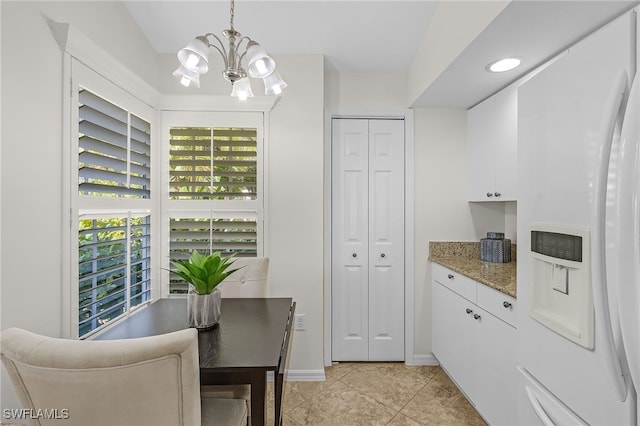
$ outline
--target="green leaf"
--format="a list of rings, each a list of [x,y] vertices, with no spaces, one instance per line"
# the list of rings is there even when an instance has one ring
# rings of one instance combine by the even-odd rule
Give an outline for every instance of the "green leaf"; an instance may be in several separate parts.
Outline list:
[[[205,257],[196,250],[194,250],[191,255],[190,260],[193,265],[198,265],[196,266],[202,267],[206,259]]]
[[[208,256],[204,256],[194,249],[188,261],[184,260],[170,260],[171,264],[175,267],[174,273],[193,286],[199,294],[209,294],[229,275],[242,268],[228,269],[235,261],[234,254],[226,257],[222,257],[221,252],[217,251]]]

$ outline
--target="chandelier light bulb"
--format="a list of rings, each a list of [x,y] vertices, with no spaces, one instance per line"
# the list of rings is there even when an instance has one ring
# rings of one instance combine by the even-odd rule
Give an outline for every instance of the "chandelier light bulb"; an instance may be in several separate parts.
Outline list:
[[[173,74],[177,78],[178,78],[181,84],[186,87],[190,87],[192,86],[197,88],[200,87],[199,78],[200,75],[196,72],[192,71],[181,65]]]
[[[233,82],[231,97],[236,97],[242,101],[246,100],[250,97],[254,97],[250,83],[249,78],[245,77]]]
[[[192,54],[189,54],[186,60],[186,62],[185,67],[189,69],[196,69],[199,61],[199,59],[196,55]]]
[[[282,79],[278,71],[275,71],[263,79],[264,84],[265,88],[265,95],[277,95],[281,94],[283,90],[287,87],[287,83]]]
[[[205,38],[197,37],[191,41],[182,49],[178,53],[178,58],[181,64],[186,68],[197,73],[202,74],[208,72],[208,45]]]
[[[258,74],[262,74],[266,75],[268,73],[268,69],[266,65],[264,60],[261,59],[255,62],[255,67]]]
[[[247,48],[248,71],[250,76],[256,78],[263,78],[271,74],[275,70],[276,66],[275,62],[258,43],[254,41],[250,41]]]

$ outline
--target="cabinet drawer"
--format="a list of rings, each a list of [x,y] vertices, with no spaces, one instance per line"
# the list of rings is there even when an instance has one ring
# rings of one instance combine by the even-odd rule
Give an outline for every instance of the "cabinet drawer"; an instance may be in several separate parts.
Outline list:
[[[487,311],[511,325],[517,328],[516,316],[517,314],[517,303],[516,299],[496,290],[484,285],[478,285],[477,292],[477,304]]]
[[[433,262],[432,271],[433,280],[438,282],[461,296],[475,303],[476,301],[476,292],[477,282],[459,273],[453,271]]]

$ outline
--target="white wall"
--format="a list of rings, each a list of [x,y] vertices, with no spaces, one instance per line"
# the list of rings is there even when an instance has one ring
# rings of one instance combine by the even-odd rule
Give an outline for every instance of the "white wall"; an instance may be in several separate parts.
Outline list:
[[[392,109],[406,109],[407,85],[406,74],[395,74],[391,73],[383,74],[340,73],[326,73],[325,109],[343,109],[356,110],[364,112],[388,111]]]
[[[431,355],[431,265],[428,261],[428,241],[472,241],[478,239],[470,206],[466,199],[467,189],[466,158],[466,110],[448,109],[416,109],[414,113],[415,129],[414,165],[415,169],[415,300],[415,354],[420,355]],[[487,216],[479,213],[479,217]]]
[[[1,175],[2,235],[1,308],[0,329],[17,326],[50,336],[61,336],[61,283],[62,259],[60,253],[67,247],[61,247],[62,217],[62,171],[62,54],[47,25],[46,18],[73,25],[140,74],[150,64],[149,70],[143,73],[147,81],[155,82],[155,54],[120,2],[17,2],[1,1],[2,11],[2,105],[1,130],[2,144]],[[19,405],[3,371],[1,406],[14,408]]]
[[[272,259],[270,270],[271,296],[293,296],[297,304],[296,313],[305,315],[306,331],[295,331],[290,369],[301,375],[306,372],[323,374],[323,179],[324,173],[323,146],[323,130],[324,64],[322,55],[274,55],[283,78],[288,85],[279,102],[271,113],[269,147],[267,147],[269,173],[268,224],[268,253]]]

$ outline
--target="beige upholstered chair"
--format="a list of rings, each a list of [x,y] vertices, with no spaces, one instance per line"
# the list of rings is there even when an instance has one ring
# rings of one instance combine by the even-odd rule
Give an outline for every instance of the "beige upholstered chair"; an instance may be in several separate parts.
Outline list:
[[[267,284],[269,264],[269,258],[265,257],[260,258],[252,257],[238,257],[230,268],[242,268],[227,277],[219,286],[221,290],[223,298],[258,298],[267,297]]]
[[[242,268],[227,277],[219,286],[221,290],[223,298],[262,298],[267,296],[267,285],[269,262],[269,258],[265,257],[260,258],[252,257],[239,257],[233,263],[232,268]],[[222,398],[244,399],[246,401],[248,410],[250,415],[250,385],[206,385],[201,387],[202,395],[209,397]]]
[[[246,425],[247,415],[245,400],[201,398],[200,389],[197,330],[188,329],[162,335],[135,339],[104,341],[69,340],[42,336],[17,328],[9,328],[0,334],[0,356],[23,407],[32,410],[57,409],[58,419],[48,419],[43,415],[31,420],[32,425],[120,426],[124,425],[139,426]]]

